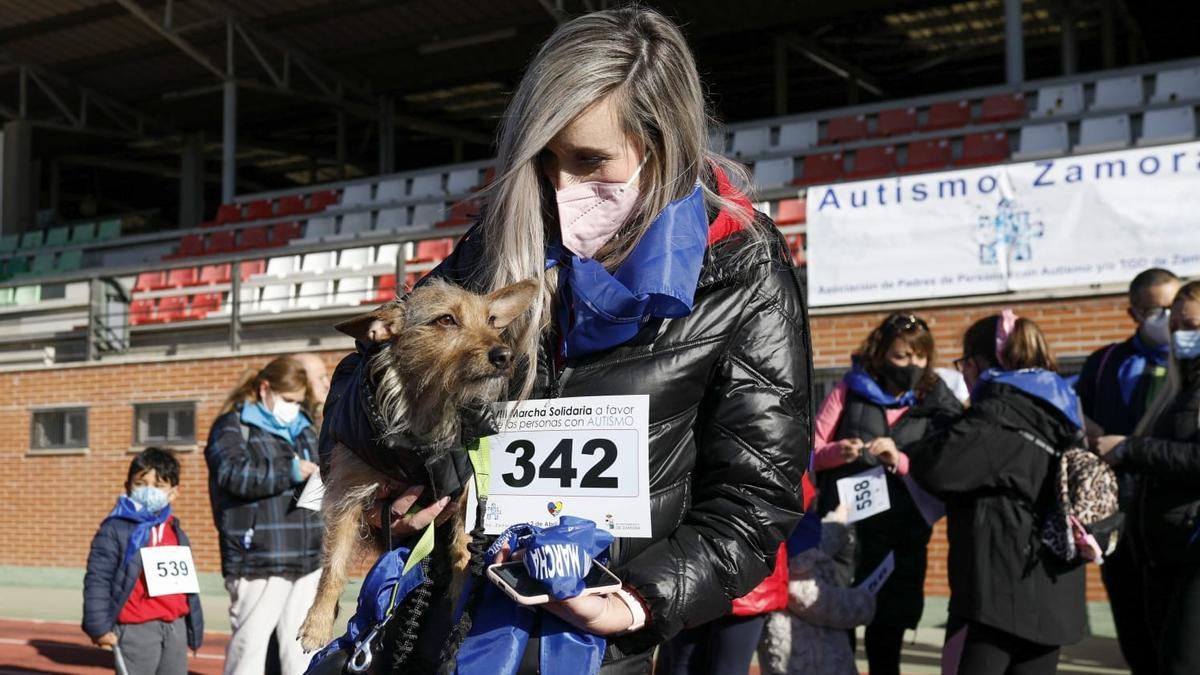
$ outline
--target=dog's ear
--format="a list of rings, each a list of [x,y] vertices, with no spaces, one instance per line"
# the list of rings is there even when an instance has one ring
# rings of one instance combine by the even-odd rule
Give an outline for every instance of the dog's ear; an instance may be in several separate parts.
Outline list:
[[[357,340],[363,340],[377,342],[387,340],[394,336],[399,329],[404,315],[404,307],[402,302],[392,302],[381,306],[372,312],[366,313],[336,324],[335,329]]]
[[[533,303],[539,290],[539,284],[533,280],[526,280],[511,285],[494,292],[487,297],[489,304],[489,324],[496,328],[503,329],[527,311]]]

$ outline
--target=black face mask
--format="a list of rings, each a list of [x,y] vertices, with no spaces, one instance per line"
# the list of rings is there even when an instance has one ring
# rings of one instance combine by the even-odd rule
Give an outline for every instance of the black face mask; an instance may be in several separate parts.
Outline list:
[[[917,365],[899,366],[885,361],[880,369],[881,384],[890,390],[903,392],[915,389],[924,375],[925,369]]]

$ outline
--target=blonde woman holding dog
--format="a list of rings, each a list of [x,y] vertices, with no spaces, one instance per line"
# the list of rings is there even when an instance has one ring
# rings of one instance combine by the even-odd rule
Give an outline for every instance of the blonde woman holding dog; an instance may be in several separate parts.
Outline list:
[[[209,433],[205,455],[209,476],[209,493],[220,544],[222,571],[230,598],[229,616],[233,633],[226,648],[225,675],[259,674],[267,671],[268,646],[273,633],[279,645],[280,672],[284,675],[297,675],[305,670],[309,661],[295,636],[316,594],[323,520],[317,511],[296,507],[296,497],[316,468],[316,434],[309,418],[300,410],[309,388],[306,371],[299,360],[283,355],[242,379],[230,394]]]
[[[810,340],[802,290],[781,237],[768,217],[755,211],[739,184],[748,184],[743,170],[705,148],[711,126],[694,60],[679,29],[659,12],[637,7],[586,14],[559,27],[534,57],[512,99],[499,132],[497,178],[488,191],[486,213],[434,275],[477,292],[494,292],[526,279],[540,279],[542,288],[528,313],[508,328],[517,363],[512,397],[538,399],[572,396],[649,395],[651,538],[618,538],[610,547],[611,567],[625,584],[616,594],[582,596],[541,606],[542,633],[553,618],[580,634],[604,637],[603,673],[650,673],[654,648],[683,630],[727,616],[733,600],[751,590],[773,570],[777,549],[802,516],[800,481],[808,462],[810,439]],[[490,672],[541,672],[550,667],[534,633],[515,660],[493,659]],[[410,498],[394,511],[400,519],[393,531],[407,535],[440,514],[443,502],[409,515]],[[351,413],[328,411],[324,428],[332,434],[363,423]],[[459,673],[469,652],[476,664],[484,658],[476,629],[457,651]],[[473,585],[466,611],[486,611],[488,582]]]

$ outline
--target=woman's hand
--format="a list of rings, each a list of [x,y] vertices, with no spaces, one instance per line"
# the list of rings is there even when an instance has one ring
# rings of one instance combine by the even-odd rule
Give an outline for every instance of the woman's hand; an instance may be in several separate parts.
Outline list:
[[[561,601],[546,603],[543,607],[563,620],[581,630],[601,636],[611,635],[626,631],[633,625],[634,617],[623,599],[614,594],[579,596]]]
[[[118,644],[118,639],[114,632],[110,631],[92,640],[94,645],[106,650],[110,650]]]
[[[871,455],[879,458],[880,462],[889,467],[896,465],[899,460],[899,451],[893,439],[889,437],[878,437],[868,444],[866,448],[867,452]]]
[[[860,457],[864,444],[859,438],[854,438],[838,440],[840,448],[842,459],[847,463],[853,462]]]
[[[424,486],[409,486],[392,503],[391,512],[392,536],[402,537],[421,532],[432,522],[441,525],[459,510],[457,503],[451,503],[448,496],[413,514],[407,513],[424,491]],[[390,494],[386,493],[376,498],[374,503],[365,513],[366,522],[376,528],[381,528],[380,510]],[[388,492],[394,495],[394,490]]]
[[[1126,439],[1126,436],[1116,435],[1105,435],[1097,438],[1093,445],[1094,452],[1103,459],[1108,465],[1112,466],[1118,464],[1122,458],[1122,454],[1119,449]]]

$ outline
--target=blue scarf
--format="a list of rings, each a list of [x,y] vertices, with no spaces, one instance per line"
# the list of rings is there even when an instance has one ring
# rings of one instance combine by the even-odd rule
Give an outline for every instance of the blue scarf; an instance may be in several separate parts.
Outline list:
[[[128,563],[136,552],[145,544],[149,537],[150,530],[154,527],[162,524],[171,516],[172,511],[169,505],[156,513],[152,513],[139,505],[126,495],[120,495],[113,509],[104,520],[115,518],[133,522],[135,526],[123,555],[123,563]]]
[[[855,363],[849,372],[844,375],[843,379],[849,390],[872,403],[887,408],[910,407],[918,401],[915,391],[909,390],[898,396],[889,395],[870,374],[859,364]]]
[[[615,272],[609,273],[601,263],[589,258],[582,258],[568,251],[557,240],[548,246],[546,269],[561,265],[559,319],[561,334],[566,336],[561,356],[573,358],[604,351],[632,340],[642,327],[653,318],[679,318],[691,313],[707,244],[709,222],[702,188],[698,183],[690,194],[671,203],[656,217],[640,240]]]
[[[303,411],[288,425],[284,425],[260,402],[253,404],[247,403],[242,406],[240,417],[241,422],[253,426],[280,437],[292,444],[311,423]]]
[[[1016,388],[1029,395],[1042,400],[1061,412],[1077,429],[1082,429],[1082,424],[1079,400],[1073,388],[1055,372],[1037,368],[1007,371],[993,368],[982,373],[972,393],[972,398],[984,383],[1005,384]]]
[[[820,516],[813,510],[805,513],[797,526],[787,541],[787,552],[789,559],[807,550],[815,548],[820,545],[822,530],[822,524]]]
[[[526,549],[526,568],[532,577],[546,584],[551,596],[558,600],[573,597],[583,590],[583,583],[592,559],[604,553],[613,540],[612,535],[585,519],[562,515],[559,526],[547,528],[524,525],[510,527],[498,537],[486,554],[486,561],[490,566],[500,550],[506,546],[511,550]],[[537,610],[532,611],[514,602],[492,583],[487,583],[470,632],[459,648],[455,673],[459,675],[491,674],[512,675],[516,673],[529,640]],[[548,612],[540,612],[540,672],[546,675],[578,675],[598,672],[604,655],[606,640],[599,636],[582,632]],[[539,557],[554,558],[559,561],[573,560],[574,564],[539,565],[536,561]],[[469,586],[462,594],[458,616],[471,590]]]
[[[1120,364],[1117,374],[1123,403],[1127,406],[1131,405],[1133,395],[1139,381],[1149,364],[1156,366],[1165,366],[1168,360],[1170,345],[1164,345],[1160,347],[1150,347],[1143,342],[1139,335],[1135,334],[1130,341],[1136,352]]]

